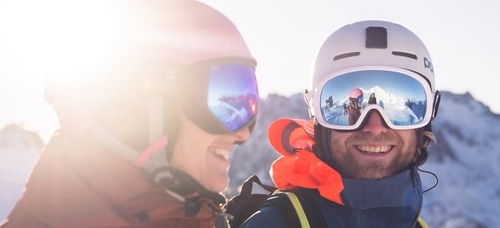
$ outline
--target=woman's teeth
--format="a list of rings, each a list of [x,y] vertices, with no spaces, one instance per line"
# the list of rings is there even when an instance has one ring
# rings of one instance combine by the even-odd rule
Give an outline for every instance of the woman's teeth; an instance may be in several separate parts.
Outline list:
[[[211,152],[218,156],[222,157],[227,160],[229,159],[230,151],[220,148],[211,148]]]

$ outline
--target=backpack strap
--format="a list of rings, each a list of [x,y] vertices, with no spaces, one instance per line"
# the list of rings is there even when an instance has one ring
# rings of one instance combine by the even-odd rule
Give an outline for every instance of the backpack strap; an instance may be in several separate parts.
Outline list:
[[[270,197],[265,200],[261,207],[261,208],[270,207],[275,208],[282,214],[284,218],[288,228],[301,228],[299,218],[295,210],[292,210],[292,207],[294,207],[292,203],[289,199],[288,195],[286,195],[284,191],[281,191],[277,190],[270,195]]]
[[[276,190],[276,188],[275,187],[264,184],[261,182],[257,175],[252,175],[244,181],[241,188],[241,192],[240,194],[247,196],[251,195],[252,193],[253,184],[255,183],[257,184],[267,191],[272,193],[272,192]]]
[[[266,200],[276,189],[275,187],[263,184],[260,180],[256,175],[252,175],[244,181],[244,182],[241,186],[240,194],[233,197],[229,199],[226,203],[222,205],[222,210],[226,213],[232,215],[230,221],[230,227],[238,227],[249,217],[255,212],[259,209],[259,208]],[[260,186],[269,193],[266,194],[252,193],[254,183]]]
[[[326,222],[322,213],[318,206],[312,200],[309,196],[300,191],[286,191],[278,190],[273,192],[272,196],[267,200],[263,206],[273,206],[278,208],[283,214],[289,227],[300,228],[312,228],[327,227]],[[292,206],[294,210],[290,210]]]
[[[305,211],[310,213],[306,213],[308,219],[312,228],[318,228],[327,227],[327,225],[323,214],[322,211],[313,199],[307,194],[303,191],[295,191],[294,194],[296,194]]]
[[[418,217],[416,228],[429,228],[428,224],[420,217]]]
[[[279,191],[279,190],[274,193],[280,194],[284,194],[287,196],[291,203],[296,213],[295,215],[297,216],[300,224],[300,227],[305,228],[310,228],[310,224],[303,208],[300,201],[297,196],[292,192],[287,192]]]

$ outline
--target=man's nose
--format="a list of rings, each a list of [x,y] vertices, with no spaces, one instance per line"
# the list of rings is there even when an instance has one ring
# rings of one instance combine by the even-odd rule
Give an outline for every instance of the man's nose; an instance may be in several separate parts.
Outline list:
[[[383,120],[379,112],[377,111],[372,111],[372,112],[368,114],[367,120],[364,125],[362,129],[362,131],[367,132],[371,132],[371,133],[376,135],[387,131],[388,129]]]

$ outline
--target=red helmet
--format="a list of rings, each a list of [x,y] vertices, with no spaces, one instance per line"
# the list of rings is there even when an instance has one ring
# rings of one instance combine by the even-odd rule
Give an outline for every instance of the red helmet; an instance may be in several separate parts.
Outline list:
[[[147,96],[167,87],[175,87],[168,84],[171,67],[199,62],[223,59],[240,59],[255,68],[256,63],[240,33],[233,23],[221,13],[205,4],[192,0],[124,0],[108,5],[103,4],[99,1],[84,2],[85,6],[70,6],[68,10],[74,9],[74,14],[66,12],[63,26],[74,20],[79,27],[77,31],[79,35],[72,36],[75,46],[88,46],[87,57],[83,59],[81,53],[77,52],[63,57],[73,65],[69,68],[52,67],[46,77],[46,98],[55,108],[62,126],[69,128],[85,128],[88,122],[93,121],[95,114],[106,112],[114,119],[134,119],[126,115],[134,115],[129,110],[145,109],[147,113]],[[109,10],[109,21],[100,21],[93,24],[92,20],[82,23],[82,17],[102,12],[104,7]],[[103,50],[93,47],[104,46],[91,44],[89,40],[109,44],[107,48],[112,54],[107,58],[100,58]],[[88,9],[84,14],[78,13],[82,8]],[[107,29],[102,29],[102,24],[107,25]],[[101,33],[108,30],[114,33]],[[75,18],[66,18],[71,14]],[[103,60],[97,63],[95,59]]]
[[[206,60],[232,57],[245,58],[255,62],[245,42],[234,24],[225,16],[216,10],[202,3],[192,0],[177,0],[173,1],[157,0],[148,0],[144,1],[134,0],[129,4],[120,10],[126,13],[121,15],[125,20],[125,29],[127,37],[122,38],[123,44],[141,42],[137,47],[142,46],[142,50],[137,50],[144,56],[138,55],[146,60],[159,61],[166,63],[179,63],[186,64]],[[126,47],[124,50],[133,50]]]

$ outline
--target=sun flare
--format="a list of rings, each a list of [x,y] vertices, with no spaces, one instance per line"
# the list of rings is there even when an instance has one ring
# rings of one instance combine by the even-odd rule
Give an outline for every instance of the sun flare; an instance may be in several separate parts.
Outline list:
[[[80,81],[83,74],[74,72],[87,70],[100,64],[104,64],[107,59],[111,58],[117,40],[121,35],[120,26],[116,25],[117,18],[112,6],[114,1],[8,1],[0,8],[0,29],[2,36],[0,43],[1,59],[6,60],[10,68],[25,72],[34,72],[32,77],[40,77],[40,75],[55,77],[57,81]]]

